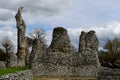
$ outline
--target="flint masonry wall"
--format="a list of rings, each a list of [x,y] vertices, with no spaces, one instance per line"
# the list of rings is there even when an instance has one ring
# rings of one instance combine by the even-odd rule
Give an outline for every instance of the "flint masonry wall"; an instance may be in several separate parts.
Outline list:
[[[39,76],[54,77],[75,77],[88,76],[92,76],[96,77],[97,75],[97,71],[99,71],[99,67],[96,58],[97,55],[95,50],[91,50],[93,49],[91,47],[87,48],[84,49],[86,50],[82,52],[82,54],[79,52],[75,54],[76,53],[73,53],[71,49],[70,40],[68,35],[67,30],[61,27],[60,27],[53,29],[53,38],[50,46],[46,52],[45,49],[44,50],[42,43],[38,40],[35,41],[33,47],[33,49],[31,55],[31,67],[33,71],[34,76],[41,77]],[[98,42],[96,39],[95,33],[90,32],[91,36],[93,40],[91,41],[96,42],[97,45],[99,43]],[[95,58],[91,62],[90,58]],[[85,39],[85,44],[88,44],[88,43]],[[93,42],[89,41],[89,44],[92,45],[91,43]],[[83,62],[85,61],[86,58],[87,60],[87,62]],[[98,45],[95,47],[96,49],[98,46]],[[85,55],[81,55],[84,54],[86,54],[86,56]],[[88,39],[90,39],[86,37],[88,36],[85,37]],[[89,57],[86,57],[87,55]],[[88,63],[90,64],[85,64]],[[88,49],[90,50],[87,50]]]
[[[120,70],[119,69],[115,69],[103,68],[103,66],[98,74],[98,80],[120,80]]]
[[[99,80],[119,80],[120,78],[120,70],[112,70],[107,68],[101,67],[99,61],[97,52],[98,52],[99,41],[98,40],[96,36],[94,31],[91,31],[87,33],[85,32],[81,32],[80,39],[79,47],[79,51],[77,53],[73,53],[71,49],[70,40],[66,29],[60,27],[53,29],[53,38],[50,47],[47,49],[44,47],[40,40],[36,39],[35,38],[34,43],[31,55],[30,56],[30,61],[31,65],[30,66],[33,72],[34,76],[39,77],[93,77]]]
[[[58,27],[54,29],[53,32],[53,38],[50,46],[49,49],[50,50],[53,52],[58,52],[71,53],[72,51],[70,40],[69,36],[68,35],[67,30],[61,27]]]
[[[98,52],[99,42],[97,37],[96,36],[95,31],[91,31],[87,33],[82,31],[79,40],[80,38],[79,43],[79,54],[80,52],[84,60],[83,62],[86,64],[90,64],[96,66],[100,66],[100,65],[98,57]]]
[[[18,10],[17,14],[15,16],[16,20],[17,34],[18,39],[17,37],[18,41],[18,46],[17,55],[18,61],[17,62],[17,66],[25,66],[25,61],[26,55],[27,55],[25,51],[26,51],[26,39],[25,35],[26,29],[26,25],[22,17],[22,13],[23,7],[20,7]]]

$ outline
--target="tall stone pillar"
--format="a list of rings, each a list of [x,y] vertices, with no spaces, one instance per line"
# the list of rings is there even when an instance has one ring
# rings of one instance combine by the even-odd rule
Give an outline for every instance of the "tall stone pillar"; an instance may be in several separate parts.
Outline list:
[[[17,27],[17,30],[18,34],[17,32],[18,45],[17,54],[18,62],[18,66],[25,66],[25,65],[26,51],[25,53],[26,49],[26,38],[25,37],[26,25],[23,19],[22,18],[22,14],[21,16],[23,8],[24,7],[20,7],[18,10],[17,14],[15,15]]]
[[[99,42],[97,37],[96,36],[95,31],[91,31],[87,33],[82,31],[80,37],[80,38],[79,42],[80,40],[79,45],[79,54],[80,52],[83,58],[85,59],[83,60],[85,64],[92,65],[100,66],[98,65],[100,65],[98,57],[98,52]]]

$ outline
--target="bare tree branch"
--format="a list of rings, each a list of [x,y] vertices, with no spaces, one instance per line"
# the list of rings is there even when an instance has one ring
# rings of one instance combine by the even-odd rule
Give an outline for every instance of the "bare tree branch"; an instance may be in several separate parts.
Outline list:
[[[43,30],[40,28],[35,28],[30,34],[31,38],[34,39],[38,39],[46,46],[47,46],[46,43],[45,34],[44,30]]]
[[[6,54],[14,52],[14,46],[12,42],[9,37],[7,37],[7,36],[3,38],[1,42],[1,46],[5,52]]]

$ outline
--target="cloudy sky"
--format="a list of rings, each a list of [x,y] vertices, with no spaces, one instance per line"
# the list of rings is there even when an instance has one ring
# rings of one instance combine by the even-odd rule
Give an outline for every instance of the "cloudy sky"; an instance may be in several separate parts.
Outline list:
[[[104,43],[107,39],[111,39],[115,37],[120,37],[120,4],[119,6],[120,0],[1,0],[0,5],[0,35],[1,39],[5,36],[9,36],[14,42],[16,45],[16,34],[17,36],[16,24],[14,16],[16,13],[18,8],[22,6],[24,7],[24,10],[22,15],[24,20],[25,21],[27,26],[27,30],[26,35],[28,35],[35,27],[39,27],[45,30],[47,38],[47,43],[50,44],[51,38],[51,36],[53,28],[61,26],[67,29],[71,40],[73,45],[77,46],[80,33],[82,32],[80,31],[86,31],[95,30],[98,37],[100,41],[100,47],[102,47]]]

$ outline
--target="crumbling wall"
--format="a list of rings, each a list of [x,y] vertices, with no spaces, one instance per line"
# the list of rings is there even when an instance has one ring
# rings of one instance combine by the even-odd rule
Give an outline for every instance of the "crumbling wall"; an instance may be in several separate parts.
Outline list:
[[[11,53],[7,55],[6,66],[8,68],[13,67],[17,67],[17,58],[16,54],[12,53]]]
[[[71,43],[68,36],[67,31],[66,29],[59,27],[57,28],[55,28],[53,32],[53,38],[50,46],[46,52],[45,49],[43,49],[42,43],[38,40],[35,41],[33,47],[31,55],[31,60],[30,58],[32,64],[31,67],[33,71],[34,76],[41,77],[39,76],[54,77],[72,77],[91,76],[97,76],[97,72],[99,69],[97,65],[99,64],[97,63],[91,62],[93,61],[97,62],[97,52],[98,44],[99,44],[97,39],[95,33],[91,32],[89,32],[87,36],[86,35],[87,41],[82,38],[84,42],[84,44],[86,44],[89,46],[85,46],[85,50],[81,49],[84,53],[78,52],[77,53],[73,53],[71,49]],[[85,60],[87,55],[88,61],[87,59],[85,63]],[[90,62],[90,58],[94,58],[94,60],[91,60]],[[94,41],[97,44],[95,45],[93,44]],[[94,45],[94,50],[93,48],[92,44],[93,45]],[[89,34],[91,36],[88,38]],[[86,55],[82,55],[83,54],[84,54]],[[69,54],[66,54],[67,53]]]
[[[38,60],[43,57],[42,56],[44,53],[45,55],[46,49],[44,45],[40,40],[41,39],[36,39],[32,42],[34,43],[32,47],[32,49],[29,60],[30,60],[30,67],[35,68],[36,66],[37,68],[40,63],[38,63]]]
[[[72,50],[69,37],[66,29],[65,29],[61,27],[58,27],[53,30],[53,34],[52,38],[53,36],[51,44],[49,48],[51,50],[54,52],[59,52],[68,53],[72,52]]]
[[[120,80],[120,70],[118,69],[111,69],[103,67],[102,67],[99,73],[98,74],[98,80]]]
[[[101,66],[100,65],[98,57],[98,52],[99,42],[97,37],[96,36],[95,31],[91,31],[87,33],[82,31],[80,37],[80,38],[79,42],[80,40],[79,45],[79,52],[82,56],[84,60],[83,59],[84,64],[88,64],[97,66]]]

